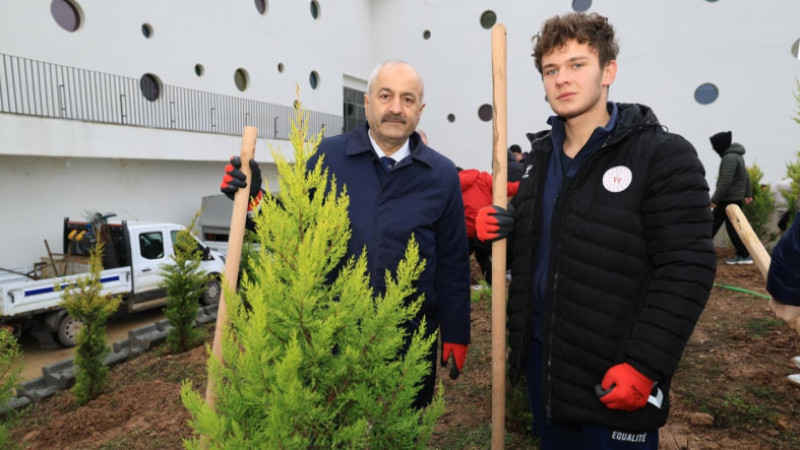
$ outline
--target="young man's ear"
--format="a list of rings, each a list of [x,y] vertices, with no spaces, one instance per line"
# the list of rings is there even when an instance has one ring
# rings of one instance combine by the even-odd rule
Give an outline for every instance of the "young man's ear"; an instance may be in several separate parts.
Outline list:
[[[614,80],[616,75],[617,69],[617,64],[615,60],[610,60],[606,65],[603,71],[602,84],[603,87],[610,87]]]

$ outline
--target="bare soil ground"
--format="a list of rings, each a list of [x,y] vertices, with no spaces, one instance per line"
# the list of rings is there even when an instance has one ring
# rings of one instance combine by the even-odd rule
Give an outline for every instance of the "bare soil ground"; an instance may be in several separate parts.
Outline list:
[[[800,336],[772,317],[765,299],[741,290],[765,294],[764,281],[755,266],[726,266],[723,261],[730,253],[720,249],[717,283],[689,344],[673,384],[673,402],[669,423],[660,431],[661,449],[800,449],[800,389],[788,382],[787,375],[800,372],[800,368],[790,365],[790,358],[800,354]],[[35,405],[18,419],[11,430],[13,438],[24,449],[169,449],[182,447],[181,439],[192,436],[187,422],[189,417],[180,400],[181,380],[190,379],[197,390],[205,391],[205,348],[199,347],[184,354],[168,355],[156,350],[113,368],[108,393],[85,406],[77,406],[70,392],[59,393]],[[437,426],[430,448],[489,448],[491,440],[491,326],[489,292],[473,303],[473,340],[464,372],[458,380],[450,380],[443,368],[437,372],[445,389],[446,411]],[[507,386],[506,449],[539,448],[529,436],[524,388]]]

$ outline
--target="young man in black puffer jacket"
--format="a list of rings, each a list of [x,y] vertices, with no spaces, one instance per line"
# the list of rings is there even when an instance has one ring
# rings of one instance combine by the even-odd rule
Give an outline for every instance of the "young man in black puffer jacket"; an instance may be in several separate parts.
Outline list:
[[[617,46],[612,26],[599,14],[572,13],[549,19],[535,38],[534,55],[554,115],[548,121],[552,129],[528,136],[532,144],[518,192],[508,211],[493,206],[481,209],[477,219],[478,237],[489,241],[509,237],[512,278],[509,295],[508,316],[510,377],[513,384],[525,372],[535,432],[541,437],[542,448],[619,448],[658,449],[658,430],[668,419],[670,382],[686,344],[708,298],[715,274],[716,258],[710,231],[712,219],[705,171],[692,145],[680,136],[667,132],[647,106],[607,102],[608,90],[615,78]]]

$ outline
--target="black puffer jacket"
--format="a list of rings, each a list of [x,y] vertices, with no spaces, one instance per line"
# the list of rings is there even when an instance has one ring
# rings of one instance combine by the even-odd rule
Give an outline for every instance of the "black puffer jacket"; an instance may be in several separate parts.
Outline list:
[[[706,303],[715,276],[716,258],[710,232],[712,219],[704,170],[692,145],[680,136],[666,132],[647,106],[620,104],[618,123],[602,149],[585,161],[574,177],[565,179],[554,207],[543,334],[545,359],[543,401],[552,419],[633,430],[653,430],[664,424],[668,418],[670,381],[688,339]],[[532,263],[538,238],[544,177],[552,147],[549,131],[530,136],[532,146],[518,194],[513,201],[517,211],[510,254],[512,275],[508,306],[511,382],[516,382],[524,369],[531,341]],[[613,411],[600,402],[594,390],[610,367],[625,361],[656,382],[665,396],[661,409],[649,404],[636,412]]]

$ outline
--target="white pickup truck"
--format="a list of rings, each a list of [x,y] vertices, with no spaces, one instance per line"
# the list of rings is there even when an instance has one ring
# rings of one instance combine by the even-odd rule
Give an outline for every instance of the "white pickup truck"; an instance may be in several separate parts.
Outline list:
[[[93,244],[91,223],[72,221],[64,218],[63,251],[57,260],[52,256],[32,265],[0,270],[0,326],[9,328],[17,335],[28,333],[36,337],[43,347],[53,347],[56,341],[63,346],[74,346],[77,332],[82,324],[67,314],[61,306],[61,293],[56,289],[56,285],[64,287],[89,274],[88,258],[89,250]],[[173,263],[173,244],[181,225],[168,223],[123,221],[103,225],[106,229],[106,241],[101,278],[103,294],[119,295],[122,299],[121,311],[133,312],[166,305],[166,293],[162,283],[162,266]],[[202,253],[201,270],[211,275],[201,302],[206,305],[218,303],[221,291],[220,274],[225,272],[223,257],[197,240]]]

